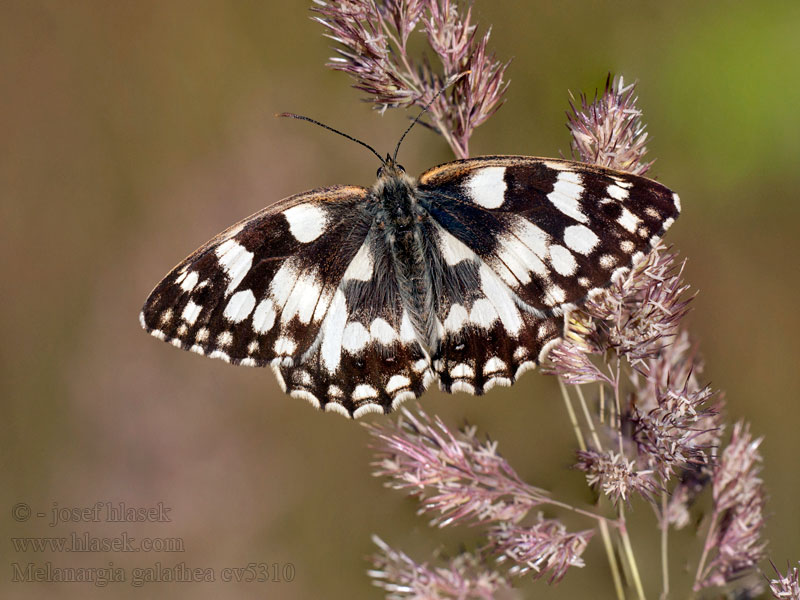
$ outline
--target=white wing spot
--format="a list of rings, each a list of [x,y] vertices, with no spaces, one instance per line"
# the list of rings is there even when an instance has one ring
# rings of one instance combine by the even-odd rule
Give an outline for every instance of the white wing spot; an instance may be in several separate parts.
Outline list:
[[[536,363],[532,361],[527,361],[520,364],[515,373],[514,378],[519,379],[521,375],[528,371],[536,368]]]
[[[618,186],[627,189],[631,187],[632,187],[632,183],[629,181],[624,180],[618,177],[612,176],[612,178]]]
[[[506,363],[498,357],[490,357],[486,362],[483,367],[483,372],[486,374],[504,371],[507,369]]]
[[[553,284],[547,288],[545,292],[544,302],[549,306],[555,306],[564,302],[565,300],[565,291],[560,287],[554,284]]]
[[[544,322],[538,327],[537,332],[537,339],[542,339],[554,332],[554,328],[551,322]]]
[[[309,324],[321,292],[321,285],[319,281],[317,270],[313,269],[302,273],[295,281],[292,289],[281,312],[281,323],[286,324],[296,315],[299,321],[304,324]]]
[[[613,184],[608,186],[607,191],[608,195],[613,198],[620,201],[627,199],[629,194],[627,189],[621,187],[617,184]]]
[[[412,400],[416,398],[416,396],[413,392],[409,391],[403,391],[396,395],[392,401],[391,408],[393,411],[398,409],[400,405],[408,400]]]
[[[296,343],[292,340],[286,337],[279,337],[276,341],[273,348],[276,355],[281,356],[287,356],[291,355],[295,352],[297,347]]]
[[[475,253],[451,234],[442,228],[438,226],[439,238],[439,250],[448,265],[453,266],[463,261],[476,259]]]
[[[355,280],[364,281],[369,281],[373,273],[374,261],[370,246],[369,239],[363,243],[363,244],[349,265],[343,276],[343,281]]]
[[[660,213],[654,208],[652,207],[647,207],[644,211],[646,215],[654,219],[660,219],[661,217]]]
[[[226,353],[220,350],[215,350],[209,354],[210,359],[211,358],[216,358],[222,360],[226,362],[230,362],[230,356]]]
[[[330,307],[321,327],[322,343],[320,351],[323,365],[329,373],[334,373],[340,364],[341,356],[342,338],[348,316],[346,299],[342,290],[337,290]]]
[[[259,344],[257,341],[253,340],[248,344],[247,349],[248,354],[253,354],[259,351]]]
[[[269,292],[278,307],[283,307],[286,303],[300,274],[298,270],[290,259],[285,262],[275,274],[269,286]]]
[[[492,377],[484,384],[483,389],[484,393],[487,392],[496,386],[507,387],[511,387],[512,383],[511,379],[504,377]]]
[[[484,262],[480,269],[480,277],[481,289],[488,300],[492,304],[496,310],[495,314],[501,321],[506,330],[510,335],[515,336],[523,325],[520,313],[515,303],[510,290],[488,266]],[[482,301],[478,299],[473,306],[473,313],[475,310],[475,305]]]
[[[396,374],[391,377],[387,383],[385,389],[388,394],[393,394],[397,391],[402,389],[407,388],[411,385],[411,380],[407,377],[403,375]]]
[[[381,318],[375,318],[370,325],[370,335],[372,339],[377,341],[382,344],[388,346],[398,338],[397,334],[392,326],[385,320]]]
[[[310,405],[316,409],[320,409],[320,403],[316,396],[310,392],[306,390],[293,390],[290,392],[290,396],[296,398],[306,400]]]
[[[178,329],[177,332],[178,336],[182,336],[181,337],[185,336],[188,332],[188,328],[185,324],[181,324]]]
[[[318,206],[308,203],[296,205],[282,212],[289,225],[290,232],[300,243],[308,243],[313,241],[319,237],[323,232],[327,221],[325,211]]]
[[[182,319],[191,325],[195,323],[198,317],[202,310],[202,306],[194,303],[192,300],[189,300],[184,308],[182,312]]]
[[[195,338],[196,342],[201,343],[207,341],[209,334],[209,330],[206,328],[200,328],[197,332]]]
[[[509,234],[498,238],[499,246],[497,258],[500,263],[496,265],[501,276],[506,283],[513,286],[528,284],[531,280],[529,273],[532,271],[542,277],[547,277],[548,271],[541,257],[546,256],[546,245],[543,253],[539,254],[531,249],[530,245],[525,243],[515,235]]]
[[[347,351],[351,353],[355,353],[362,350],[370,341],[370,334],[360,322],[350,322],[344,330],[342,341],[342,347]]]
[[[334,295],[335,289],[329,286],[323,290],[319,297],[312,319],[315,322],[319,321],[323,319],[329,307]]]
[[[454,367],[450,371],[450,375],[453,379],[474,378],[475,374],[473,368],[468,365],[464,363],[460,363]]]
[[[384,412],[383,408],[377,404],[371,403],[360,407],[355,410],[353,414],[353,418],[356,419],[360,418],[370,413],[383,414]]]
[[[635,248],[635,245],[632,241],[628,240],[624,240],[620,242],[620,247],[622,251],[629,254],[633,252]]]
[[[251,268],[254,255],[252,252],[247,251],[245,247],[232,240],[228,240],[216,248],[215,252],[221,266],[226,273],[229,279],[229,284],[226,290],[226,296],[234,291],[238,286]]]
[[[563,276],[571,276],[577,271],[578,265],[572,253],[566,248],[556,244],[550,246],[550,253],[551,263],[556,272]]]
[[[284,378],[278,366],[273,363],[271,366],[279,386],[284,393],[287,389]]]
[[[343,405],[337,402],[331,401],[325,405],[325,411],[333,413],[338,414],[350,420],[351,415]]]
[[[564,241],[570,249],[583,255],[587,255],[595,248],[599,241],[598,236],[590,229],[584,225],[573,225],[568,227],[564,231]]]
[[[470,311],[470,321],[475,324],[488,330],[498,317],[497,311],[491,301],[485,298],[481,298],[474,301],[473,305]]]
[[[514,220],[512,227],[512,233],[537,256],[543,258],[547,256],[549,245],[551,238],[546,232],[526,219],[519,217]]]
[[[191,292],[197,284],[199,279],[199,274],[194,271],[187,273],[180,276],[178,280],[180,283],[180,287],[186,292]]]
[[[579,222],[584,223],[588,222],[588,218],[581,210],[579,201],[584,189],[580,182],[582,182],[580,174],[570,171],[560,171],[552,192],[547,196],[551,203],[561,212]]]
[[[599,262],[600,266],[604,269],[610,269],[616,264],[617,260],[613,255],[606,254],[599,257]]]
[[[401,340],[405,342],[411,342],[416,340],[416,334],[413,326],[411,323],[410,318],[406,310],[404,310],[401,317],[400,336]]]
[[[223,315],[227,320],[233,323],[239,323],[248,318],[255,306],[255,296],[251,290],[244,290],[235,293],[230,299],[224,310]]]
[[[312,385],[313,381],[311,374],[307,371],[303,370],[297,370],[294,374],[294,378],[297,383],[301,385],[308,386]]]
[[[466,185],[467,194],[474,203],[485,208],[492,209],[499,208],[503,203],[505,199],[506,185],[504,178],[505,172],[505,167],[496,167],[487,167],[476,171],[469,180]]]
[[[620,216],[617,220],[618,223],[628,231],[633,234],[636,231],[639,221],[637,217],[626,208],[623,208]]]
[[[447,332],[457,332],[462,328],[469,318],[469,314],[464,306],[460,304],[454,304],[450,307],[446,320],[445,318],[444,327]]]
[[[474,394],[475,392],[474,386],[470,384],[463,380],[458,380],[453,382],[451,386],[451,391],[454,392],[462,391],[470,394]]]
[[[679,197],[677,193],[673,193],[673,200],[675,208],[680,212],[681,210],[681,202]]]
[[[259,334],[264,334],[270,331],[274,325],[276,317],[276,313],[274,304],[272,300],[267,298],[260,302],[253,315],[253,319],[252,323],[254,331]]]
[[[233,341],[233,334],[229,331],[223,331],[218,335],[216,340],[217,346],[222,347],[226,347],[230,345]]]
[[[372,399],[377,398],[378,394],[377,390],[370,385],[366,384],[359,384],[354,390],[352,395],[352,399],[357,402],[368,399]]]
[[[419,374],[428,369],[429,365],[429,361],[426,359],[419,359],[412,365],[412,369],[415,373]]]
[[[331,385],[328,389],[327,394],[332,398],[339,399],[344,398],[344,392],[339,387],[335,385]]]

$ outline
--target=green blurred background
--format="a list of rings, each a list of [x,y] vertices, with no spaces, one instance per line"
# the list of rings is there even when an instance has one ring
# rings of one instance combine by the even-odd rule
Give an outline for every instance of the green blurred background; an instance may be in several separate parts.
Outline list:
[[[2,598],[376,598],[365,574],[372,532],[422,560],[441,544],[451,552],[474,531],[438,532],[414,515],[415,504],[372,479],[364,429],[282,395],[270,372],[229,367],[158,343],[139,329],[137,314],[150,288],[183,256],[229,224],[291,193],[335,183],[372,184],[377,164],[362,148],[306,124],[271,117],[287,109],[320,119],[385,150],[393,146],[408,116],[391,112],[382,117],[360,101],[346,76],[323,68],[331,46],[308,15],[306,2],[265,0],[5,1],[0,4],[0,174],[3,311],[0,523]],[[482,25],[493,25],[493,46],[501,59],[513,57],[507,105],[472,137],[472,152],[555,156],[569,149],[564,115],[569,90],[593,92],[611,71],[639,81],[640,102],[651,136],[652,174],[680,193],[685,211],[667,238],[689,259],[686,277],[700,292],[688,321],[707,360],[706,378],[726,394],[730,419],[747,418],[763,441],[764,477],[769,493],[769,556],[779,565],[800,559],[798,395],[798,193],[800,181],[800,2],[517,2],[477,0],[474,12]],[[466,418],[500,441],[500,450],[527,480],[585,502],[581,475],[570,470],[572,437],[553,378],[532,374],[483,398],[428,392],[424,406],[455,426]],[[293,563],[297,574],[293,583],[116,585],[12,584],[10,564],[47,561],[57,566],[142,566],[183,562],[193,567],[243,566],[250,562]],[[74,530],[99,535],[182,537],[184,554],[42,554],[13,552],[9,536],[65,535]],[[10,506],[23,501],[44,512],[58,506],[86,506],[98,501],[172,506],[172,524],[47,526],[46,518],[14,523]],[[585,570],[572,570],[560,585],[525,584],[526,596],[611,598],[611,587],[599,538],[587,549]],[[651,598],[660,590],[657,544],[649,507],[633,503],[634,541]],[[404,144],[401,161],[413,173],[451,158],[446,144],[420,128]],[[673,585],[685,593],[685,564],[696,564],[699,542],[686,532],[676,537],[672,553]]]

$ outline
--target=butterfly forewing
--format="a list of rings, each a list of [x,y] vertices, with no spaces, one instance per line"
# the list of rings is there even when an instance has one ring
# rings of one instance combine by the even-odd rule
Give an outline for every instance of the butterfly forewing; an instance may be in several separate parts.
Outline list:
[[[153,335],[182,348],[237,364],[263,366],[275,360],[291,363],[312,347],[321,325],[329,314],[339,284],[362,244],[370,226],[369,221],[361,217],[357,208],[368,192],[363,187],[341,186],[297,195],[265,209],[223,232],[179,264],[155,288],[145,303],[141,316],[143,326]]]
[[[430,213],[448,232],[475,252],[529,308],[544,316],[561,314],[564,309],[577,305],[589,294],[608,285],[614,275],[629,267],[635,258],[648,251],[680,213],[677,196],[657,182],[641,177],[567,161],[521,157],[490,156],[449,163],[428,171],[420,177],[420,192],[430,206]]]

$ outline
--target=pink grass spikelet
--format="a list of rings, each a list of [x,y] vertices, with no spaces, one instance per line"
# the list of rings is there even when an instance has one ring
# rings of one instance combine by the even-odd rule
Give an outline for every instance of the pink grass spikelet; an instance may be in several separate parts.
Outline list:
[[[567,113],[569,129],[572,136],[572,152],[574,157],[584,162],[641,175],[647,172],[653,162],[642,162],[647,151],[646,142],[648,136],[641,118],[641,112],[636,106],[638,99],[635,95],[635,83],[626,86],[622,77],[614,78],[613,83],[610,74],[606,82],[604,93],[590,102],[585,94],[581,94],[577,101],[573,96],[570,103],[571,113]]]
[[[420,411],[415,415],[403,408],[402,417],[396,423],[372,424],[367,426],[373,437],[373,446],[375,450],[374,475],[388,478],[387,486],[421,498],[420,513],[433,513],[432,524],[442,527],[456,523],[471,524],[521,520],[534,506],[551,501],[545,492],[522,481],[505,459],[497,454],[496,442],[480,442],[476,437],[474,427],[455,433],[451,432],[438,417],[432,418]]]
[[[589,530],[569,534],[563,524],[556,520],[543,518],[540,513],[537,524],[530,526],[502,523],[489,531],[489,538],[495,552],[501,555],[498,561],[512,563],[509,573],[515,576],[522,576],[532,571],[537,579],[549,574],[548,582],[552,584],[561,580],[569,567],[583,567],[584,563],[581,557],[594,532]]]
[[[765,498],[762,481],[758,476],[762,459],[758,449],[762,439],[753,439],[748,426],[740,421],[734,426],[730,442],[721,455],[712,477],[712,492],[714,509],[712,519],[694,586],[695,591],[710,586],[721,586],[746,574],[754,568],[758,561],[764,558],[766,545],[761,536],[764,525],[763,513]],[[705,563],[706,556],[711,556],[711,560]]]
[[[800,570],[796,567],[791,568],[788,564],[786,575],[781,574],[779,570],[773,565],[775,572],[778,577],[770,580],[770,591],[775,599],[782,600],[800,600]]]
[[[374,568],[368,571],[374,585],[387,591],[387,600],[494,600],[498,593],[509,588],[509,583],[503,575],[482,565],[478,557],[469,553],[463,553],[451,560],[444,566],[432,566],[427,563],[418,563],[402,552],[392,548],[377,536],[372,537],[379,551],[370,557]]]
[[[599,452],[592,450],[578,452],[578,461],[575,465],[577,469],[586,473],[587,483],[592,487],[600,490],[616,504],[621,500],[626,502],[634,491],[650,501],[658,491],[658,485],[654,478],[652,471],[644,470],[637,470],[634,460],[628,460],[622,455],[613,451]]]
[[[467,158],[469,154],[469,140],[474,130],[488,119],[502,104],[507,85],[503,78],[509,63],[499,62],[488,49],[490,32],[479,36],[472,20],[471,3],[452,0],[315,0],[313,19],[327,28],[326,36],[336,42],[335,55],[327,64],[329,68],[347,73],[355,80],[354,87],[364,92],[367,99],[380,111],[392,108],[424,107],[432,101],[437,93],[447,88],[429,108],[430,127],[442,135],[458,158]],[[420,59],[410,55],[409,38],[418,28],[422,30],[429,47],[439,63],[435,68],[427,54]]]

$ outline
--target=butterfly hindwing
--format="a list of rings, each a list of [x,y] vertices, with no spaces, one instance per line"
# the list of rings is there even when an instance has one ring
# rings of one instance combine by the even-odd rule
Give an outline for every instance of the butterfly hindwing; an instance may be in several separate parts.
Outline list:
[[[561,335],[563,317],[544,316],[526,306],[517,295],[480,256],[436,221],[431,219],[426,226],[428,239],[433,240],[428,249],[428,263],[432,265],[436,295],[436,319],[438,327],[438,341],[433,349],[432,364],[441,388],[448,392],[463,391],[474,394],[482,394],[497,385],[512,385],[521,374],[535,365],[548,344]]]
[[[140,317],[143,325],[151,334],[181,348],[236,364],[264,366],[277,359],[290,363],[311,347],[332,304],[339,284],[362,244],[371,223],[360,215],[358,207],[367,193],[366,189],[353,186],[339,186],[297,195],[264,209],[215,237],[173,269],[156,287],[147,299]]]
[[[281,365],[279,371],[287,392],[329,412],[358,417],[371,412],[389,412],[402,402],[421,395],[432,378],[429,361],[417,340],[407,313],[402,304],[385,239],[376,226],[371,230],[352,264],[359,265],[359,269],[350,269],[339,285],[334,302],[321,328],[318,343],[300,364]]]

